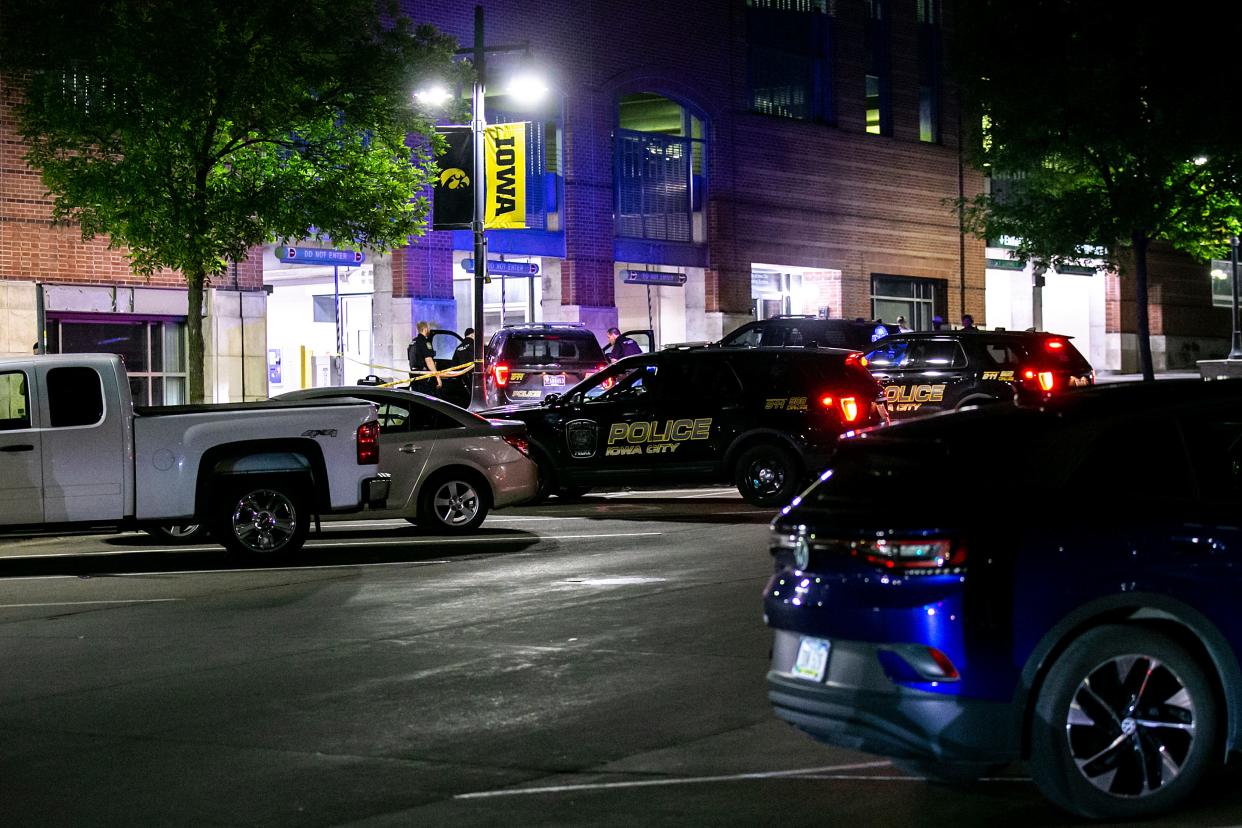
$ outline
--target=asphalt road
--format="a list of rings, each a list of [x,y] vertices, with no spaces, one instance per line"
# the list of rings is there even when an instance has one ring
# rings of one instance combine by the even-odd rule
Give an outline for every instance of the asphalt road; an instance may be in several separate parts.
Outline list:
[[[824,747],[773,719],[763,689],[770,637],[761,620],[760,592],[771,566],[764,548],[769,511],[753,509],[725,489],[591,495],[581,504],[508,510],[490,516],[481,535],[466,539],[431,538],[399,522],[328,524],[294,563],[240,568],[214,547],[160,548],[139,534],[0,540],[0,825],[367,825],[996,825],[1008,828],[1074,824],[1044,803],[1019,766],[968,789],[941,787],[903,775],[881,758]],[[1242,776],[1230,770],[1178,816],[1148,825],[1242,824]]]

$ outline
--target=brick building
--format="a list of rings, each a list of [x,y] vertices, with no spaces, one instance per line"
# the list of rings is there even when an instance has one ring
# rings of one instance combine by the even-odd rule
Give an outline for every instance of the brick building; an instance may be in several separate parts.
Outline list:
[[[501,95],[504,77],[529,59],[524,52],[497,52],[489,61],[487,121],[529,121],[528,230],[488,231],[489,257],[537,265],[536,277],[496,278],[485,289],[485,328],[522,321],[580,321],[602,338],[605,327],[653,328],[660,343],[715,339],[751,318],[789,312],[875,318],[926,327],[934,314],[1020,328],[1031,302],[1030,275],[991,266],[1006,255],[962,233],[945,200],[980,192],[984,178],[960,162],[957,95],[941,64],[954,34],[952,0],[697,0],[619,4],[594,0],[484,0],[487,44],[529,43],[529,56],[547,76],[552,93],[532,108]],[[346,379],[402,368],[415,319],[460,331],[472,321],[471,233],[444,230],[356,268],[304,267],[280,262],[270,246],[215,280],[206,298],[207,387],[216,400],[252,398],[326,381],[328,357],[343,347]],[[25,166],[13,123],[11,90],[0,77],[0,352],[124,348],[141,399],[174,402],[183,383],[185,293],[175,272],[145,280],[131,275],[122,252],[80,242],[76,229],[50,226],[50,206],[36,174]],[[1153,325],[1158,353],[1217,355],[1228,328],[1207,297],[1207,268],[1173,257],[1152,257]],[[1083,340],[1098,369],[1130,367],[1133,342],[1132,286],[1116,277],[1075,275],[1086,293],[1044,293],[1044,314]],[[467,45],[473,40],[474,3],[402,0],[404,10],[414,21],[431,23]],[[1055,307],[1087,301],[1087,314],[1056,316]],[[649,286],[652,270],[672,284]]]

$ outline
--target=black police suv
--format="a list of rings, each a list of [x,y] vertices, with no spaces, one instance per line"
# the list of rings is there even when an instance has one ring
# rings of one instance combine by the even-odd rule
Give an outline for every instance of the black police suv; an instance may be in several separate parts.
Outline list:
[[[507,326],[495,332],[485,348],[484,381],[486,405],[491,406],[513,403],[538,402],[550,393],[559,393],[606,366],[607,361],[602,349],[592,332],[581,324],[549,323]]]
[[[541,405],[492,408],[482,413],[527,422],[532,455],[540,465],[543,494],[579,495],[593,486],[732,481],[750,503],[766,506],[785,504],[824,466],[839,433],[885,422],[879,387],[861,363],[861,355],[842,350],[777,348],[727,349],[702,346],[671,349],[625,358],[560,394],[547,396]]]
[[[1242,571],[1236,563],[1242,546],[1242,380],[1116,384],[1064,395],[1036,407],[994,406],[867,430],[840,442],[827,471],[773,520],[771,546],[777,570],[765,593],[764,616],[775,637],[767,691],[777,716],[826,743],[887,756],[919,775],[963,781],[1024,758],[1038,787],[1057,805],[1080,816],[1115,821],[1149,816],[1185,801],[1212,769],[1242,747]]]
[[[898,326],[875,321],[835,319],[796,315],[782,315],[745,324],[721,339],[718,346],[733,348],[767,346],[790,347],[827,347],[866,351],[870,349],[875,341],[889,335],[899,333]]]
[[[1092,368],[1067,336],[1033,332],[956,330],[950,331],[900,333],[881,339],[866,355],[867,367],[883,387],[888,414],[894,420],[970,406],[997,403],[1039,403],[1066,391],[1095,384]]]

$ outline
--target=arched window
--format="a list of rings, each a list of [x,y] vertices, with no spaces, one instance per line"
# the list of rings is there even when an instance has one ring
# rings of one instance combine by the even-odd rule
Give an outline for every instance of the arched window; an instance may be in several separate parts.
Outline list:
[[[638,93],[620,97],[615,146],[615,232],[618,237],[701,244],[705,238],[706,142],[704,120],[680,104],[658,94]]]

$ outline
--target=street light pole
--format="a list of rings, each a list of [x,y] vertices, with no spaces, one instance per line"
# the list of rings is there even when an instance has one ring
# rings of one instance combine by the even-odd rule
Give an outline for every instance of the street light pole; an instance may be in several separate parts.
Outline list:
[[[1231,350],[1228,356],[1230,360],[1242,359],[1242,332],[1239,328],[1239,289],[1238,260],[1239,238],[1236,234],[1230,237],[1231,251],[1232,317],[1232,327]]]
[[[474,269],[472,277],[473,295],[474,358],[475,364],[472,373],[472,401],[479,406],[485,406],[483,362],[484,334],[484,288],[487,271],[487,249],[484,225],[486,206],[486,173],[484,135],[485,123],[485,69],[486,51],[484,43],[483,6],[476,6],[474,17],[474,36],[473,57],[475,73],[472,94],[473,182],[473,213],[472,222]]]

